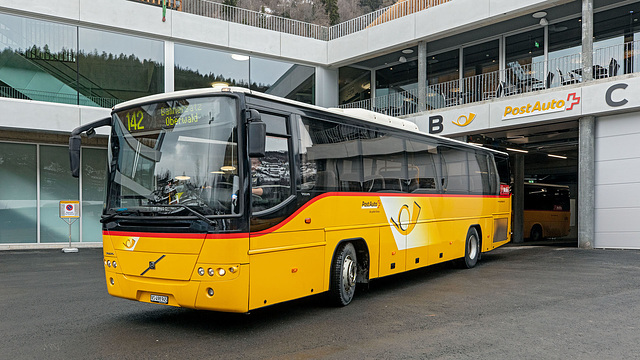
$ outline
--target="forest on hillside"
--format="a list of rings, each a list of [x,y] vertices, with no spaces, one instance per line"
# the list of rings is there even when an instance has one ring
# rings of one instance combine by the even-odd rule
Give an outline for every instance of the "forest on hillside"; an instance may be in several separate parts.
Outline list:
[[[340,23],[394,4],[396,0],[259,0],[222,0],[216,1],[227,5],[283,17],[324,26],[334,25]]]

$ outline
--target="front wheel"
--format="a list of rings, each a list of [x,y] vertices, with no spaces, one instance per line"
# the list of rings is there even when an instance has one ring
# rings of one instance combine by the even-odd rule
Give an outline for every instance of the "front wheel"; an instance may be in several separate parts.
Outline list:
[[[468,231],[465,243],[465,254],[464,261],[460,263],[466,268],[471,268],[475,267],[479,259],[480,253],[481,252],[480,245],[480,240],[476,229],[472,227]]]
[[[332,302],[339,306],[346,306],[351,302],[354,296],[356,286],[357,264],[357,258],[354,246],[350,243],[345,243],[339,247],[332,264],[331,275],[330,297]]]

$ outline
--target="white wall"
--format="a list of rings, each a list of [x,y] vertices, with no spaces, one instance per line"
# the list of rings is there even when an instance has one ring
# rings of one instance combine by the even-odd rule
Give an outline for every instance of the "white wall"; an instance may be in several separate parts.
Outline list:
[[[640,249],[640,183],[640,128],[640,113],[628,113],[619,115],[600,117],[596,119],[595,166],[595,248],[613,248]]]

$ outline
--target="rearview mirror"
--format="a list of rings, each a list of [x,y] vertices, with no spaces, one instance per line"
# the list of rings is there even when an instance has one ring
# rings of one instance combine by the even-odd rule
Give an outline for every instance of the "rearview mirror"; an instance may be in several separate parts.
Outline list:
[[[74,135],[69,138],[69,151],[70,165],[71,175],[77,178],[79,177],[80,163],[80,157],[81,139],[80,135]]]
[[[248,123],[248,153],[249,157],[265,157],[266,135],[266,124],[261,121],[256,121]]]

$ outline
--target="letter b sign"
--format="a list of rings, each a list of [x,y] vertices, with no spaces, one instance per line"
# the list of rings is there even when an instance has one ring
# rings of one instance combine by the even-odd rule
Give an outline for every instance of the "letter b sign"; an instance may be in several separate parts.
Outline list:
[[[429,119],[429,133],[432,134],[436,134],[440,133],[444,130],[443,123],[443,117],[439,115],[434,115],[436,116],[430,116]]]

